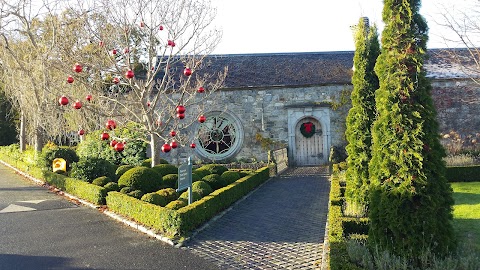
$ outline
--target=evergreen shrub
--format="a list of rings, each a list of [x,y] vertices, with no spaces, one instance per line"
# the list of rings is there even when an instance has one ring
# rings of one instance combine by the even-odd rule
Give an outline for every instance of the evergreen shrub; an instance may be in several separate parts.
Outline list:
[[[176,166],[169,164],[160,164],[150,168],[153,170],[157,173],[162,177],[169,174],[176,174],[178,173],[178,169]]]
[[[134,190],[130,187],[128,186],[119,186],[121,187],[120,192],[124,194],[127,194],[131,192],[132,191]]]
[[[141,166],[148,167],[150,168],[151,167],[152,159],[153,158],[149,158],[144,160],[143,160],[141,164]],[[159,164],[169,164],[169,162],[168,161],[164,159],[160,159]]]
[[[220,175],[226,171],[228,171],[228,168],[222,165],[216,164],[206,164],[208,165],[204,165],[198,169],[202,170],[206,170],[210,172],[210,174],[216,174]]]
[[[94,181],[92,180],[101,176],[106,176],[111,179],[115,179],[115,172],[116,168],[113,164],[106,160],[101,158],[87,157],[89,158],[82,158],[77,162],[73,163],[71,173],[70,171],[70,176],[79,179],[89,182]]]
[[[135,167],[136,166],[130,165],[122,165],[118,167],[115,173],[116,177],[116,179],[118,179],[126,172],[131,169]]]
[[[192,174],[194,174],[200,177],[200,179],[201,179],[206,176],[210,174],[211,174],[209,170],[205,168],[201,167],[199,168],[198,168],[192,171]],[[193,179],[192,180],[193,182]]]
[[[162,187],[165,187],[174,188],[177,186],[178,176],[177,174],[168,174],[162,177]]]
[[[104,188],[108,191],[106,192],[113,191],[119,191],[120,189],[118,183],[114,182],[110,182],[106,184],[105,183]]]
[[[200,181],[202,179],[197,173],[193,172],[192,173],[192,183],[198,181]]]
[[[53,160],[57,158],[63,158],[66,162],[67,167],[67,171],[71,170],[73,162],[79,162],[79,157],[73,148],[64,146],[58,146],[51,144],[46,144],[43,148],[41,153],[38,158],[38,166],[42,168],[49,169],[51,170]]]
[[[206,182],[202,181],[197,181],[192,184],[192,192],[197,192],[202,197],[203,197],[211,193],[213,190]]]
[[[215,190],[223,187],[227,185],[226,184],[221,178],[220,175],[216,174],[211,174],[202,178],[202,181],[206,182],[213,190]]]
[[[225,172],[221,174],[221,180],[227,185],[232,183],[239,179],[240,179],[240,175],[238,172],[234,171],[225,171]]]
[[[188,201],[182,198],[179,198],[179,199],[172,201],[165,206],[166,208],[174,210],[177,210],[188,205]]]
[[[449,182],[480,182],[480,165],[477,165],[473,166],[463,166],[447,167],[446,170],[446,177]]]
[[[158,189],[161,185],[161,177],[156,171],[151,168],[143,167],[136,167],[129,170],[125,173],[119,178],[118,183],[121,186],[125,186],[130,187],[134,190],[140,190],[145,193],[152,192]]]
[[[166,198],[167,198],[168,201],[176,200],[177,199],[179,195],[175,190],[176,189],[170,188],[165,188],[157,191],[155,192],[162,196]]]
[[[145,193],[141,190],[134,190],[126,194],[137,199],[141,199],[144,194]]]
[[[108,183],[113,181],[108,177],[106,176],[103,176],[95,178],[92,182],[92,184],[99,186],[104,186]]]

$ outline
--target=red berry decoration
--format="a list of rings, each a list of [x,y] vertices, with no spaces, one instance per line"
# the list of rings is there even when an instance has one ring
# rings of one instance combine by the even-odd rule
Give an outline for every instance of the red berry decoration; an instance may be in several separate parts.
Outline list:
[[[170,133],[171,137],[175,137],[176,135],[176,133],[173,129]]]
[[[114,49],[111,51],[112,55],[116,55],[117,53],[117,51],[118,50]]]
[[[190,144],[190,148],[193,148],[191,149],[196,148],[196,144],[195,143],[192,143]]]
[[[85,133],[86,132],[82,129],[81,128],[78,132],[79,137],[80,136],[83,136]]]
[[[159,29],[160,31],[164,30],[164,27],[161,25],[160,24]]]
[[[64,106],[68,104],[69,102],[68,98],[65,96],[61,96],[59,99],[59,104]]]
[[[177,114],[178,113],[182,114],[185,113],[186,110],[184,106],[182,105],[180,105],[176,107]]]
[[[91,101],[93,97],[92,96],[91,94],[87,94],[89,95],[85,95],[87,96],[85,97],[87,101]]]
[[[170,144],[171,148],[174,149],[178,147],[178,143],[176,141],[172,141]]]
[[[116,140],[112,140],[110,143],[111,148],[112,147],[116,147],[114,146],[118,143],[117,142]]]
[[[130,52],[128,47],[124,49],[124,53],[126,54]]]
[[[185,117],[185,114],[183,113],[178,113],[176,114],[177,118],[182,119],[186,118]]]
[[[167,153],[171,151],[171,146],[169,144],[165,143],[161,148],[162,152]]]
[[[77,109],[81,109],[82,105],[82,103],[78,100],[76,100],[76,102],[72,105],[75,109],[79,110]]]
[[[77,74],[78,73],[82,72],[83,69],[81,65],[77,63],[76,63],[73,68],[73,72],[74,70]]]
[[[115,121],[110,119],[110,120],[107,121],[106,126],[107,129],[112,130],[116,128],[116,123]]]
[[[198,119],[198,120],[200,123],[204,123],[206,121],[206,117],[204,115],[200,115]]]
[[[102,47],[104,46],[104,42],[103,41],[99,41],[99,46]]]
[[[124,149],[124,143],[120,142],[119,142],[115,144],[114,149],[118,152],[122,152]]]
[[[149,107],[151,106],[151,102],[147,102],[146,104],[148,108]]]
[[[168,40],[167,43],[168,46],[175,47],[175,42],[171,40]]]
[[[130,69],[126,71],[128,72],[125,73],[125,77],[129,79],[133,78],[134,76],[134,72]]]
[[[185,76],[190,76],[192,74],[192,70],[191,69],[187,67],[188,68],[185,68],[183,73],[184,73]]]
[[[108,133],[107,132],[103,132],[101,135],[101,140],[108,140],[110,137]]]
[[[197,91],[199,93],[204,93],[205,92],[205,88],[203,87],[199,87]]]
[[[116,84],[118,84],[120,81],[120,79],[116,77],[113,78],[113,83]]]
[[[145,23],[144,22],[140,22],[140,27],[143,27],[141,28],[145,27]]]
[[[70,74],[67,78],[67,83],[71,83],[70,84],[74,82],[74,79]]]

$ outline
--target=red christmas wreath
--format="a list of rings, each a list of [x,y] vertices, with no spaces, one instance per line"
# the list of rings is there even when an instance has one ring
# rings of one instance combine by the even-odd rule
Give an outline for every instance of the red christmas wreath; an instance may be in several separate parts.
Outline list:
[[[311,122],[306,122],[301,124],[300,129],[301,134],[305,137],[308,138],[312,137],[315,133],[315,125]]]

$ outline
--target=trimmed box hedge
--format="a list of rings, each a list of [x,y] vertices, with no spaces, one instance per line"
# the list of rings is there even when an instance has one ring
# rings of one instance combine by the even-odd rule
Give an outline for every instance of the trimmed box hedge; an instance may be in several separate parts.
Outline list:
[[[480,182],[480,165],[476,165],[472,166],[461,166],[447,167],[446,170],[446,177],[449,182]]]
[[[235,202],[247,194],[255,188],[269,179],[269,166],[261,169],[257,170],[255,174],[246,176],[227,186],[217,190],[190,205],[183,207],[178,210],[174,210],[144,202],[121,193],[117,192],[109,192],[106,198],[106,202],[109,209],[121,215],[132,218],[138,222],[151,227],[170,238],[181,237],[185,236],[191,231],[207,221],[223,210],[227,208]]]

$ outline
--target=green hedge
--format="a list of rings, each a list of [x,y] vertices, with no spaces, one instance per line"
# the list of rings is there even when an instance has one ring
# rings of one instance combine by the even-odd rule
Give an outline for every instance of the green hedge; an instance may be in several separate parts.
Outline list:
[[[51,185],[56,187],[68,193],[90,202],[97,205],[101,205],[105,204],[105,198],[107,194],[107,190],[105,188],[80,180],[72,178],[69,178],[63,175],[58,174],[48,171],[44,171],[44,181]]]
[[[477,165],[473,166],[463,166],[447,167],[446,172],[446,177],[449,182],[480,182],[480,165]]]

